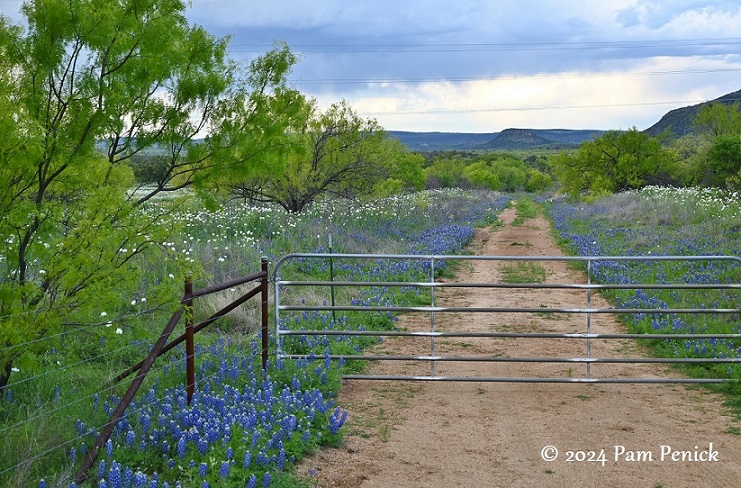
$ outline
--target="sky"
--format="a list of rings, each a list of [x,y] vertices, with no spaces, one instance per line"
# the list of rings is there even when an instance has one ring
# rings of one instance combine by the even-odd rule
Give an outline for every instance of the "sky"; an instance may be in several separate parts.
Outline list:
[[[186,14],[189,20],[219,37],[230,36],[230,56],[246,62],[274,47],[276,42],[284,42],[301,58],[289,77],[293,86],[316,100],[322,109],[345,98],[361,117],[375,119],[387,130],[459,132],[497,132],[507,128],[566,129],[644,129],[654,124],[669,110],[706,101],[741,89],[741,2],[735,0],[361,0],[192,0]],[[21,0],[0,0],[0,12],[16,19]]]

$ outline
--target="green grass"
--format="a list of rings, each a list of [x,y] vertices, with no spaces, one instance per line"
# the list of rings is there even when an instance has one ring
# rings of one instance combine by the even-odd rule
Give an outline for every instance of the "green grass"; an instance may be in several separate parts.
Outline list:
[[[520,198],[515,204],[517,215],[513,221],[511,226],[519,226],[523,225],[525,221],[535,218],[539,214],[538,205],[530,198]]]
[[[538,263],[530,261],[519,261],[512,264],[506,263],[500,265],[500,270],[503,276],[502,282],[513,284],[538,283],[542,283],[546,281],[548,273],[545,267]]]

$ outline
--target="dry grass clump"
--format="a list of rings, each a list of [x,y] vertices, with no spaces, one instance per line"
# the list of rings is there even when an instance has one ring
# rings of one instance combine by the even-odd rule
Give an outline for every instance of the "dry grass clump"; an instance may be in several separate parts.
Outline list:
[[[225,332],[245,336],[257,333],[261,326],[261,305],[260,294],[230,312],[218,321],[218,328]],[[248,285],[229,289],[199,298],[195,306],[195,313],[196,321],[203,320],[237,300],[251,289]]]

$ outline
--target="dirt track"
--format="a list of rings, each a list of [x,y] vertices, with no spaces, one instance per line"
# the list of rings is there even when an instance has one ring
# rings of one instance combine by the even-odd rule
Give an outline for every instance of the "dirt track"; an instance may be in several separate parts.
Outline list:
[[[722,405],[722,398],[703,389],[674,385],[618,384],[561,384],[347,381],[340,395],[339,404],[350,411],[345,442],[341,449],[324,450],[301,465],[301,472],[315,471],[319,486],[326,487],[630,487],[737,487],[741,478],[741,426]],[[470,249],[478,255],[561,255],[552,238],[548,222],[542,218],[527,220],[523,226],[511,226],[516,211],[510,208],[500,216],[506,224],[498,230],[480,229]],[[584,305],[586,297],[577,291],[499,290],[476,288],[449,288],[439,294],[439,304],[482,306],[495,301],[498,306],[522,307]],[[488,314],[437,315],[443,330],[585,331],[584,316],[513,314],[495,318]],[[450,355],[583,356],[584,342],[566,341],[468,339],[439,341],[437,352]],[[579,366],[512,363],[441,363],[436,367],[439,375],[514,376],[584,376]],[[651,377],[673,374],[656,366],[592,366],[592,375],[604,377],[637,376]],[[458,281],[491,282],[501,279],[499,262],[478,262],[460,267]],[[593,344],[592,355],[600,357],[634,357],[643,354],[632,342],[615,341]],[[585,282],[578,273],[559,262],[545,262],[549,282]],[[406,364],[385,362],[372,365],[372,371],[387,374],[427,374]],[[593,332],[620,331],[620,327],[608,314],[592,319]],[[380,347],[389,353],[412,353],[412,344],[389,340]],[[406,318],[403,327],[429,329],[429,319]],[[558,449],[556,461],[545,461],[542,456],[555,453],[546,446]],[[689,452],[675,461],[668,450]],[[580,450],[588,459],[592,450],[594,461],[582,461]],[[417,344],[413,354],[424,354]]]

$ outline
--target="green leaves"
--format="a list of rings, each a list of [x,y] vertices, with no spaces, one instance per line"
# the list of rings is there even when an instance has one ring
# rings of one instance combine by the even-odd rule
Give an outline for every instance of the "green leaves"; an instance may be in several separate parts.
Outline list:
[[[127,192],[134,182],[132,170],[123,162],[146,148],[169,147],[171,156],[162,172],[159,190],[168,189],[171,184],[188,184],[199,163],[187,160],[194,136],[205,126],[215,100],[224,93],[232,78],[225,56],[225,41],[217,41],[202,29],[189,26],[184,15],[184,2],[173,0],[37,0],[24,3],[28,34],[0,19],[0,188],[0,240],[4,243],[0,255],[0,344],[6,351],[0,361],[0,389],[6,384],[13,361],[33,353],[32,345],[66,323],[84,320],[100,303],[114,302],[140,285],[136,256],[158,250],[152,243],[163,242],[173,229],[162,227],[158,214],[149,214],[128,199]],[[106,155],[99,154],[98,143],[106,140]]]
[[[396,141],[389,140],[375,121],[361,119],[345,101],[332,105],[324,112],[317,111],[315,100],[308,100],[289,91],[277,90],[274,96],[264,101],[272,108],[259,114],[269,114],[279,108],[283,114],[276,123],[265,125],[268,129],[281,127],[282,137],[271,137],[263,131],[258,134],[258,144],[243,148],[236,144],[232,151],[244,151],[264,147],[258,158],[265,163],[262,171],[253,167],[251,171],[230,171],[229,187],[234,188],[245,197],[261,201],[276,202],[291,212],[301,212],[320,195],[327,194],[351,198],[371,194],[377,189],[380,193],[402,185],[390,182],[384,186],[384,181],[410,175],[416,178],[411,184],[419,184],[421,158],[407,158],[404,148]]]
[[[565,192],[574,195],[586,195],[594,197],[622,191],[640,188],[646,185],[670,182],[673,174],[673,161],[670,153],[662,147],[660,141],[633,128],[627,131],[610,131],[593,141],[584,141],[575,154],[561,153],[551,159],[552,167]]]

